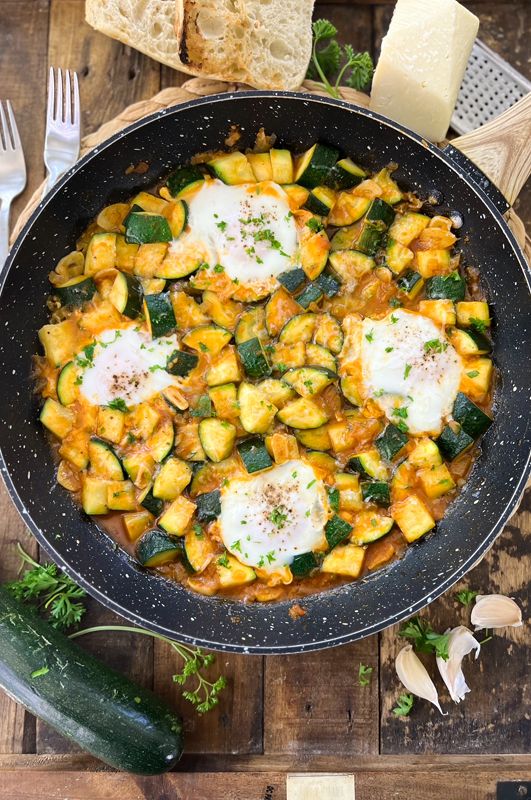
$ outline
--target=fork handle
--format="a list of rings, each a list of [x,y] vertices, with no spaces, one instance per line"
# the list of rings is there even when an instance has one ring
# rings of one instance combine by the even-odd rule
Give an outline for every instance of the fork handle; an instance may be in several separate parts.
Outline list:
[[[11,199],[7,200],[2,200],[0,211],[0,275],[9,251],[9,222]]]
[[[43,193],[43,197],[50,192],[53,187],[61,177],[62,177],[66,170],[60,166],[53,165],[48,170],[45,187]]]

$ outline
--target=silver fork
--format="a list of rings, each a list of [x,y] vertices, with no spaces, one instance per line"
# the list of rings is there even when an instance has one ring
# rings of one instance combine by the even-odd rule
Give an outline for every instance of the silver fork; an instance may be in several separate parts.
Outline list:
[[[65,70],[65,88],[63,94],[63,74],[61,69],[54,70],[51,66],[49,74],[47,116],[44,159],[48,174],[44,194],[48,192],[62,175],[75,164],[79,156],[80,144],[80,107],[79,90],[77,74],[73,71],[71,79],[69,70]]]
[[[10,102],[6,100],[5,105],[0,101],[0,270],[1,272],[9,250],[9,217],[12,200],[22,192],[26,184],[26,167],[21,143],[13,111]]]

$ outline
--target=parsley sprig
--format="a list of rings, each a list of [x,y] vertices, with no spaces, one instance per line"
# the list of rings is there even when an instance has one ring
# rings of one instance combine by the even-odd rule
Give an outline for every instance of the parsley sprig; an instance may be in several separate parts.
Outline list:
[[[360,662],[358,672],[358,681],[360,686],[364,687],[370,684],[371,677],[373,670],[373,668]]]
[[[335,38],[338,32],[334,25],[326,19],[319,19],[312,24],[313,38],[312,57],[306,77],[316,80],[320,80],[324,89],[334,98],[340,98],[339,87],[343,80],[352,88],[361,90],[368,86],[372,78],[374,67],[372,59],[368,52],[355,52],[352,46],[348,44],[341,47]],[[333,76],[337,76],[332,84]],[[325,46],[317,47],[326,42]]]
[[[52,563],[42,565],[33,560],[18,543],[17,547],[22,561],[22,568],[25,564],[30,566],[18,580],[7,584],[6,588],[10,591],[17,600],[26,601],[35,601],[40,609],[44,611],[49,622],[56,628],[67,628],[79,623],[86,610],[84,604],[78,601],[86,596],[86,592],[75,584],[69,577],[60,572],[56,565]]]
[[[393,713],[397,716],[401,717],[408,716],[411,711],[413,707],[414,702],[414,698],[412,694],[407,694],[405,693],[400,695],[395,708],[393,708]]]
[[[17,543],[17,547],[22,561],[22,567],[26,564],[30,566],[18,580],[8,583],[6,587],[16,599],[26,602],[35,602],[40,609],[45,611],[49,622],[53,627],[66,629],[79,623],[86,610],[84,603],[79,601],[86,596],[86,592],[60,571],[54,563],[39,564]],[[191,689],[183,690],[183,697],[191,703],[200,714],[208,712],[218,704],[220,692],[228,685],[223,675],[211,680],[203,673],[213,664],[215,658],[214,654],[206,654],[199,648],[192,648],[174,641],[163,635],[138,627],[119,625],[103,625],[83,629],[70,634],[70,638],[76,638],[83,635],[104,631],[128,632],[149,636],[165,642],[183,661],[182,670],[173,675],[173,681],[183,687],[192,682]],[[32,677],[46,674],[47,668],[43,667],[35,672]]]
[[[419,652],[428,653],[434,653],[445,660],[449,658],[448,648],[449,638],[449,634],[440,634],[433,630],[430,624],[422,620],[418,617],[413,617],[404,624],[399,633],[400,637],[410,639],[413,643],[414,649]]]
[[[455,597],[462,605],[466,606],[470,604],[474,600],[478,594],[478,592],[473,590],[465,589],[456,593]]]

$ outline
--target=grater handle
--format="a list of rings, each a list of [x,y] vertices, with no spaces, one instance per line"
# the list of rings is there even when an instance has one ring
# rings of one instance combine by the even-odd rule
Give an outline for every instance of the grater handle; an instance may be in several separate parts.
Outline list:
[[[513,205],[522,187],[531,173],[531,92],[497,118],[472,132],[452,140],[451,144],[472,160],[500,190],[510,204]]]

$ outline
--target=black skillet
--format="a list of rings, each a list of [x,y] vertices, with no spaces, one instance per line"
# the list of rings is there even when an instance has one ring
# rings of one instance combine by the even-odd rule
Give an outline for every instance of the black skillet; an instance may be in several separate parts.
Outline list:
[[[500,192],[458,151],[442,152],[400,126],[360,108],[330,99],[289,93],[247,92],[221,95],[186,103],[141,120],[90,152],[41,203],[18,238],[7,263],[0,299],[2,378],[0,386],[2,473],[9,491],[23,519],[52,558],[97,599],[133,622],[176,638],[216,649],[255,653],[303,652],[344,643],[373,633],[414,613],[449,588],[483,555],[515,509],[529,473],[530,436],[527,404],[531,389],[530,271],[502,215],[509,208]],[[56,484],[54,461],[38,419],[38,402],[32,393],[31,356],[38,351],[37,329],[47,321],[48,272],[74,245],[77,237],[105,204],[129,199],[138,190],[152,186],[175,165],[187,161],[196,151],[221,148],[231,125],[237,125],[243,133],[242,147],[251,146],[258,128],[277,134],[282,145],[299,152],[317,141],[332,144],[370,170],[396,160],[398,183],[426,198],[436,190],[441,214],[457,210],[463,218],[460,241],[464,264],[480,267],[494,314],[494,356],[500,375],[495,404],[496,419],[484,439],[481,453],[466,488],[433,533],[409,548],[403,559],[361,581],[304,599],[305,616],[295,621],[288,614],[291,603],[245,605],[197,595],[137,567],[72,501],[67,492]],[[145,174],[127,172],[128,166],[144,161],[150,166]]]

